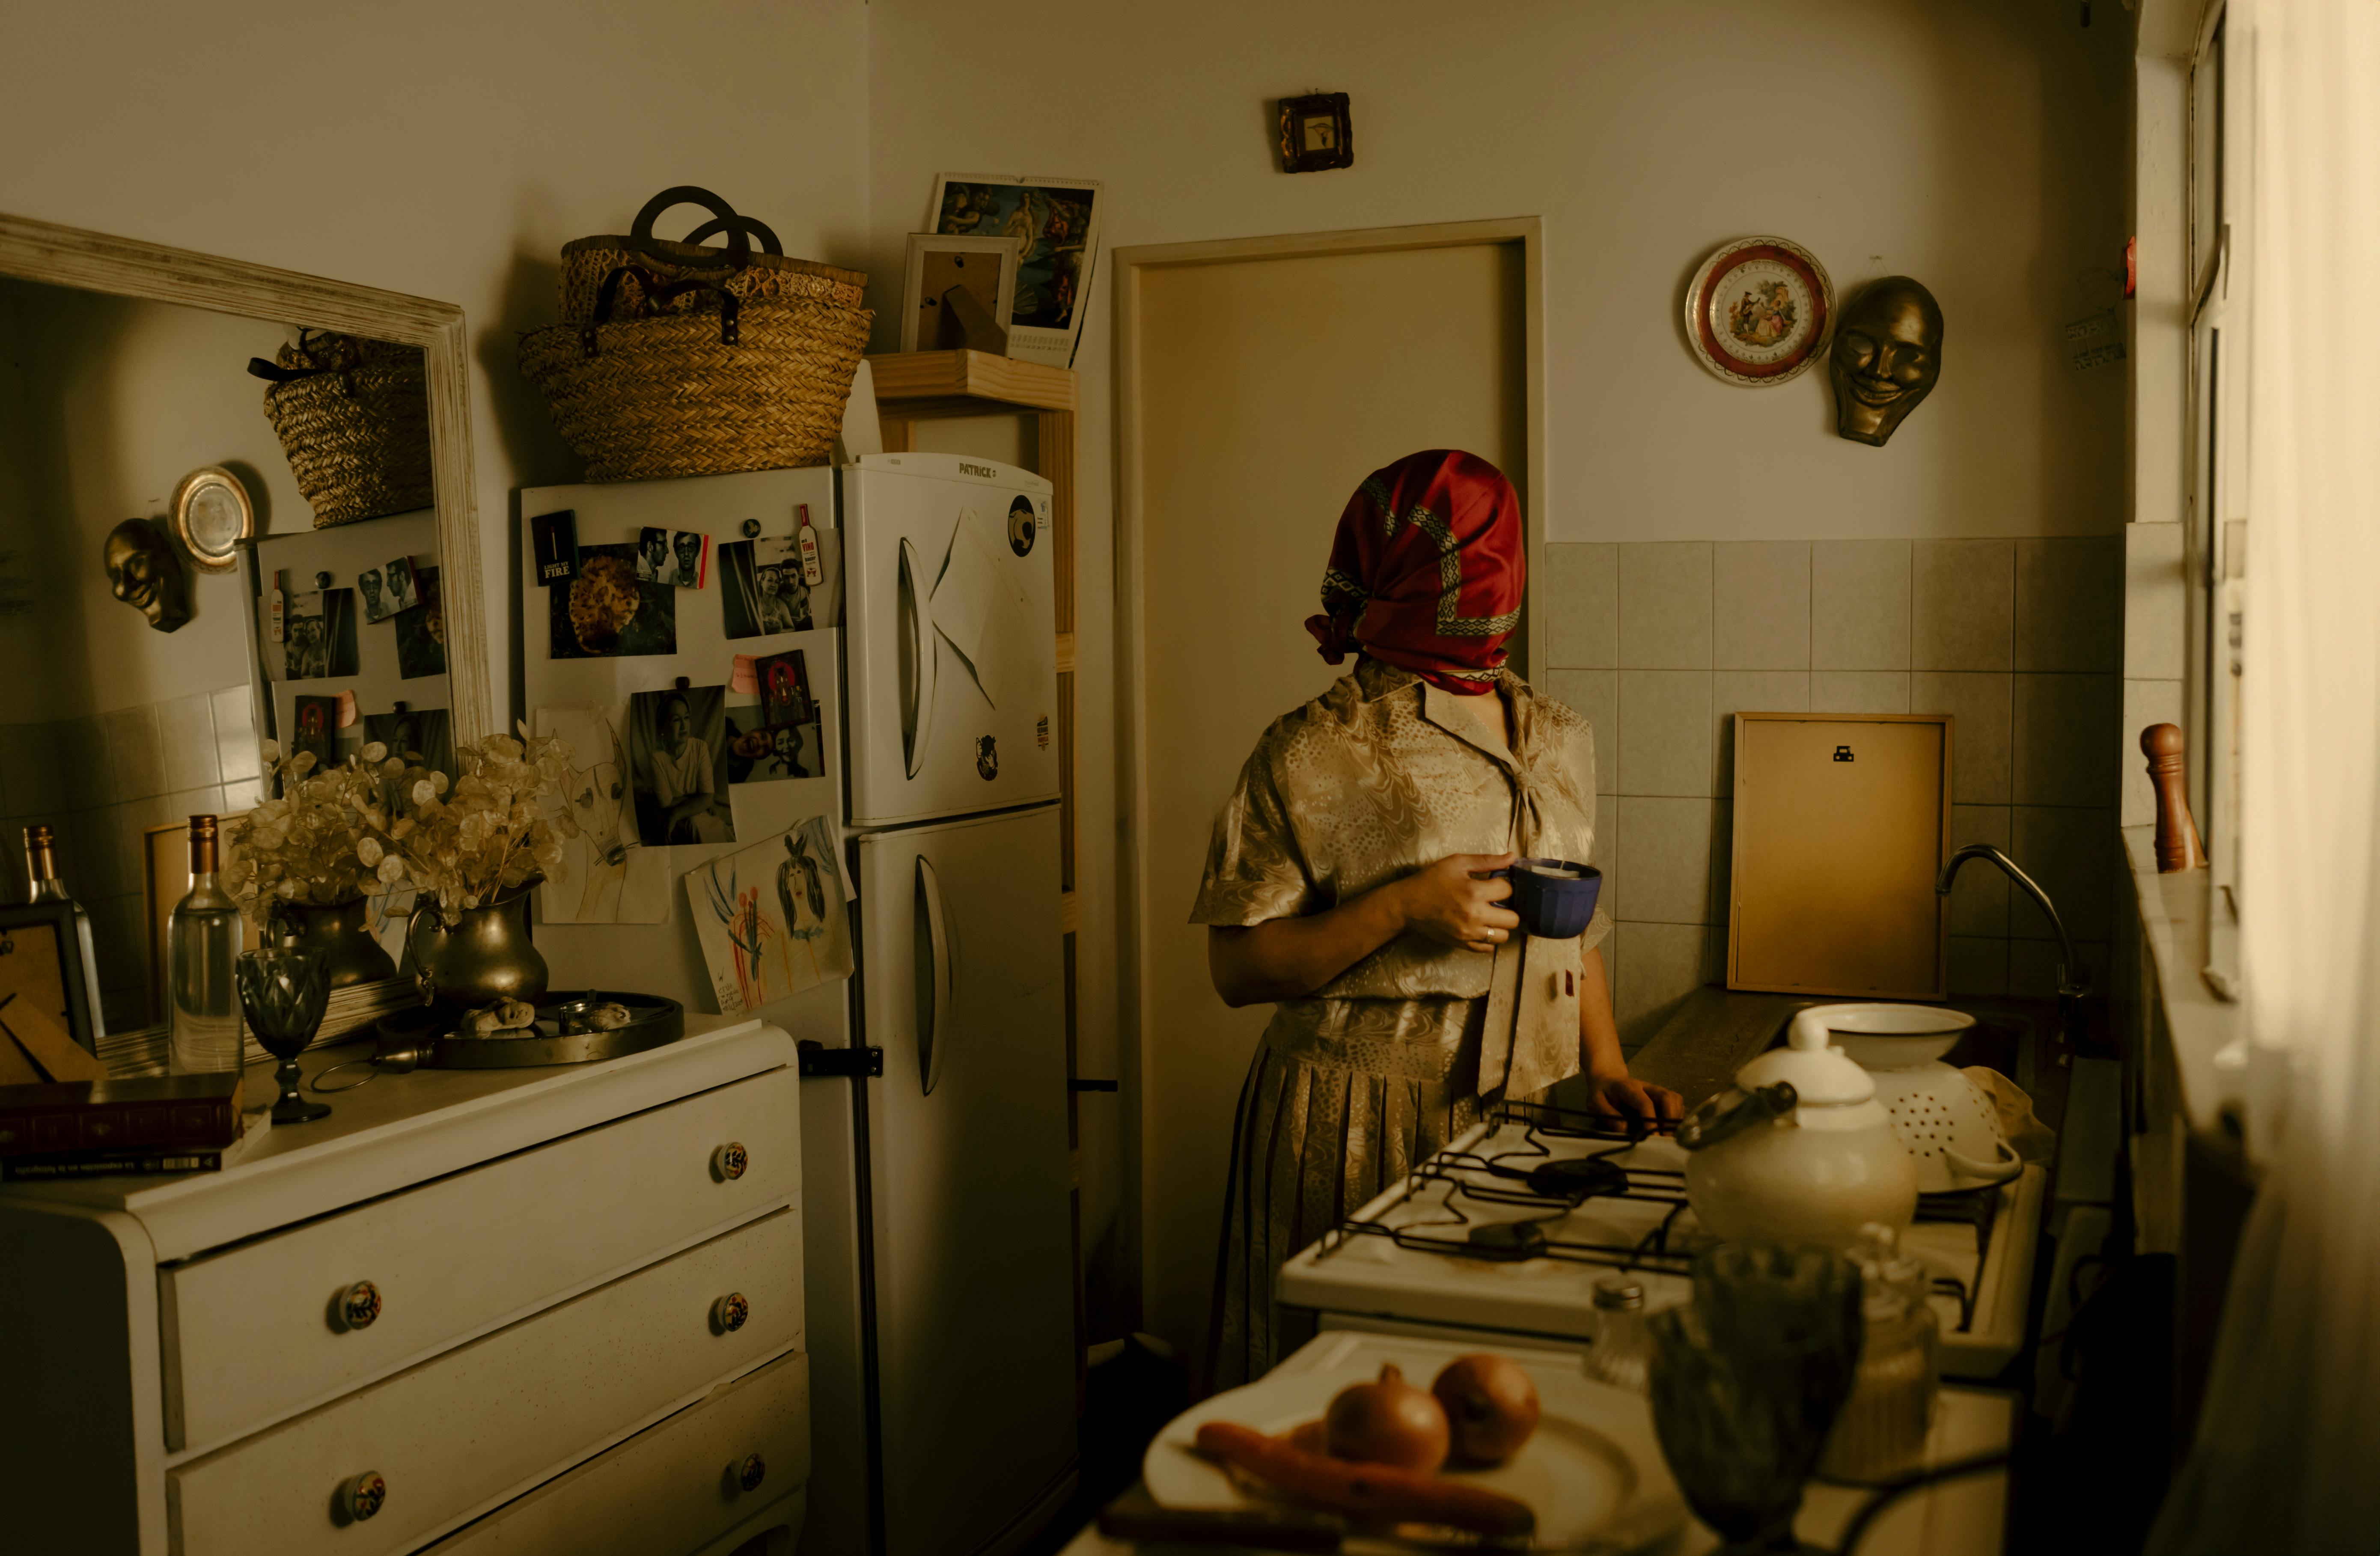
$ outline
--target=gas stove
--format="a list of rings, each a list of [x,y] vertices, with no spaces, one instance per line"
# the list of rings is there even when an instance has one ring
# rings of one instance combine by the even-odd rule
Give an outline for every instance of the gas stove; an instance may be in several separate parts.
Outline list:
[[[1645,1285],[1648,1310],[1685,1301],[1694,1256],[1711,1243],[1685,1200],[1685,1154],[1663,1128],[1650,1134],[1603,1117],[1544,1106],[1507,1104],[1288,1261],[1281,1270],[1280,1302],[1316,1313],[1323,1328],[1446,1335],[1503,1336],[1584,1349],[1597,1331],[1592,1285],[1615,1270],[1625,1270]],[[1946,1377],[1994,1378],[2022,1348],[2046,1173],[2034,1163],[2009,1185],[1924,1198],[1902,1246],[1932,1269]]]

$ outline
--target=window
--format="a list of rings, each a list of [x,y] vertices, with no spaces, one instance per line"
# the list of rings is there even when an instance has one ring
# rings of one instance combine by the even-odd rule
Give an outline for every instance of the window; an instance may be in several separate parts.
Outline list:
[[[2211,11],[2192,68],[2189,188],[2190,274],[2192,281],[2189,509],[2184,529],[2189,592],[2185,730],[2188,740],[2191,799],[2212,871],[2206,972],[2218,990],[2229,994],[2237,977],[2238,740],[2243,626],[2240,607],[2246,548],[2246,246],[2240,242],[2245,137],[2234,131],[2244,120],[2241,86],[2251,78],[2236,62],[2223,7]]]

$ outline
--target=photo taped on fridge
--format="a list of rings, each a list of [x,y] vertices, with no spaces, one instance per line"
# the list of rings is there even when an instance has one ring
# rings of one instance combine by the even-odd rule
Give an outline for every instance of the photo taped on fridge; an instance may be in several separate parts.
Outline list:
[[[634,693],[629,699],[628,745],[639,841],[647,845],[698,845],[734,842],[735,835],[729,793],[724,685]]]
[[[675,592],[671,586],[642,581],[638,577],[637,544],[581,545],[577,576],[545,591],[549,602],[549,643],[551,657],[557,660],[674,654],[677,651]]]
[[[396,615],[395,625],[400,678],[409,679],[445,675],[444,626],[439,585],[440,568],[423,565],[416,570],[415,582],[419,600],[419,607]]]
[[[283,679],[294,681],[354,676],[359,665],[354,590],[339,589],[287,594],[281,654]],[[265,597],[260,597],[260,609],[266,609]]]
[[[709,535],[658,527],[642,527],[637,548],[637,568],[639,580],[676,588],[700,589],[706,585],[711,542]]]
[[[834,529],[811,529],[819,583],[811,585],[799,535],[766,536],[720,546],[723,631],[726,638],[740,639],[841,625],[841,532]]]

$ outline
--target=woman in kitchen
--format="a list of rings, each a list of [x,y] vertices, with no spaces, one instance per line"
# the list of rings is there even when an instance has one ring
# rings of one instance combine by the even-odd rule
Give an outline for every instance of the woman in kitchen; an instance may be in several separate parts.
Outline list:
[[[1492,464],[1463,452],[1415,453],[1366,479],[1342,513],[1310,630],[1332,665],[1355,653],[1353,673],[1265,732],[1217,820],[1193,921],[1209,926],[1209,972],[1228,1004],[1276,1003],[1239,1103],[1216,1293],[1209,1382],[1220,1390],[1260,1375],[1307,1335],[1287,1332],[1272,1296],[1279,1265],[1479,1119],[1485,1100],[1522,1099],[1578,1075],[1586,1105],[1604,1112],[1675,1118],[1679,1096],[1630,1078],[1621,1052],[1599,943],[1610,927],[1602,906],[1575,942],[1536,941],[1521,977],[1521,936],[1507,880],[1484,878],[1519,856],[1589,861],[1594,844],[1594,740],[1587,722],[1502,668],[1524,594],[1524,539],[1518,495]]]

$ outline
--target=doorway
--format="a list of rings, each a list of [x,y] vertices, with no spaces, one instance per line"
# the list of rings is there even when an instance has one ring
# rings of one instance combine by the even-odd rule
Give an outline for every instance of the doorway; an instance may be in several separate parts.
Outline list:
[[[1211,821],[1267,724],[1321,692],[1350,667],[1325,665],[1306,631],[1340,512],[1363,477],[1411,451],[1462,447],[1497,463],[1515,483],[1528,513],[1531,571],[1541,552],[1542,434],[1538,315],[1538,222],[1528,219],[1119,249],[1119,636],[1129,841],[1124,865],[1126,1020],[1138,1022],[1127,1114],[1138,1121],[1136,1164],[1144,1327],[1202,1363],[1235,1100],[1270,1008],[1227,1009],[1208,982],[1205,929],[1185,922],[1203,868]],[[1524,673],[1533,629],[1525,616],[1514,665]]]

